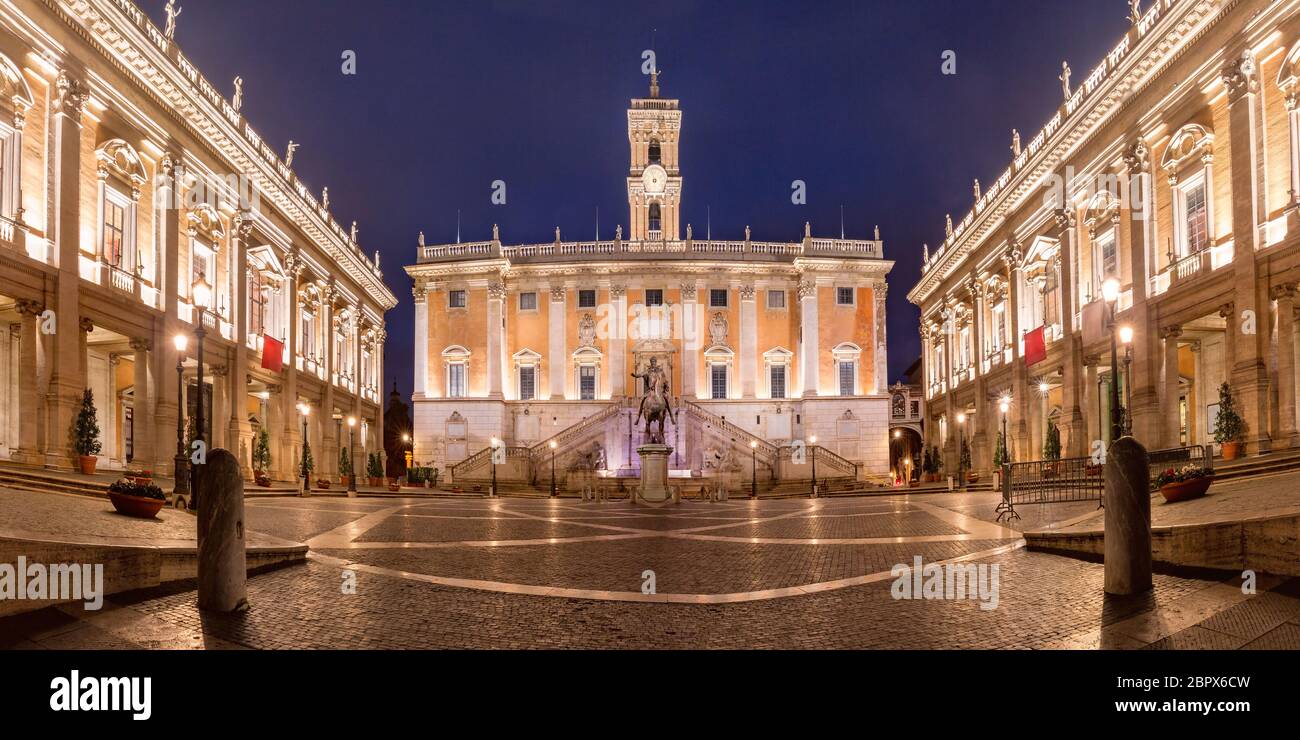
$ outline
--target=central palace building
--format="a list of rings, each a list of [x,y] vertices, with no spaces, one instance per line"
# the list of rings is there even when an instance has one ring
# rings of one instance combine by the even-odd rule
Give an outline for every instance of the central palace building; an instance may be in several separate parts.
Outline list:
[[[636,476],[641,429],[633,423],[643,382],[631,376],[654,362],[667,369],[677,418],[667,429],[672,475],[698,477],[738,472],[746,480],[755,466],[760,482],[808,475],[815,455],[818,478],[883,475],[889,466],[885,318],[886,277],[891,268],[880,240],[814,239],[807,224],[802,242],[767,242],[744,240],[697,239],[680,215],[685,190],[679,152],[683,116],[679,101],[660,97],[656,74],[647,97],[632,100],[627,115],[630,158],[626,184],[630,221],[611,241],[562,241],[540,244],[504,245],[495,229],[487,242],[419,246],[417,264],[406,268],[415,283],[414,457],[419,463],[450,466],[453,479],[482,478],[495,466],[501,476],[536,479],[548,475],[553,442],[560,472],[585,469],[602,476]],[[491,467],[489,447],[504,447]]]
[[[949,227],[941,247],[926,254],[922,277],[907,297],[921,308],[928,443],[942,447],[948,469],[957,470],[960,439],[971,441],[975,469],[990,468],[1004,399],[1013,460],[1040,460],[1050,423],[1060,429],[1064,457],[1084,456],[1109,440],[1109,390],[1116,382],[1131,411],[1132,434],[1150,449],[1212,443],[1221,383],[1229,384],[1245,421],[1247,451],[1253,454],[1297,445],[1295,296],[1300,273],[1300,3],[1293,0],[1156,0],[1136,9],[1125,37],[1086,75],[1062,74],[1063,102],[1041,131],[1024,142],[1012,135],[1010,165],[976,196],[971,212]],[[1116,351],[1120,377],[1111,377],[1111,326],[1131,328],[1131,342]],[[1106,283],[1119,286],[1113,302],[1118,322],[1111,325]]]

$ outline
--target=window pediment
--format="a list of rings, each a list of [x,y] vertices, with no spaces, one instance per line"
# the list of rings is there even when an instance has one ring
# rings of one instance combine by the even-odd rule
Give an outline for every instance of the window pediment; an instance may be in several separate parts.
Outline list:
[[[138,152],[128,143],[121,139],[108,140],[96,150],[97,167],[101,177],[113,176],[131,187],[133,198],[138,197],[138,188],[147,181],[147,173]]]
[[[467,359],[471,354],[470,350],[460,345],[450,345],[441,353],[444,358],[453,359]]]
[[[1213,157],[1214,133],[1199,124],[1188,124],[1175,133],[1166,147],[1161,160],[1161,167],[1172,177],[1176,177],[1179,169],[1196,158],[1203,160]]]

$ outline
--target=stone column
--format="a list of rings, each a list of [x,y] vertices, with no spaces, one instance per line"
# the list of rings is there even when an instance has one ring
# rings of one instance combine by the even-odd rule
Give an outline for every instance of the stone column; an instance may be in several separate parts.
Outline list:
[[[608,290],[612,306],[609,345],[609,360],[610,398],[618,399],[627,395],[628,373],[626,366],[627,340],[627,310],[626,287],[622,285],[611,285]]]
[[[1181,325],[1172,325],[1162,329],[1161,335],[1164,340],[1164,391],[1161,403],[1164,414],[1163,447],[1168,448],[1180,447],[1180,435],[1181,429],[1179,408],[1180,392],[1179,383],[1180,375],[1178,359],[1178,339],[1182,333]]]
[[[382,380],[377,382],[376,404],[377,408],[376,417],[376,427],[374,431],[376,438],[376,447],[385,461],[385,470],[387,470],[386,449],[384,442],[384,425],[385,409],[382,391]],[[386,328],[382,324],[377,330],[371,352],[374,359],[376,378],[382,378],[384,367],[383,363],[384,347],[386,340]]]
[[[318,472],[325,477],[336,479],[338,475],[338,429],[333,418],[335,408],[336,374],[341,358],[335,356],[335,335],[338,330],[335,306],[339,291],[332,276],[324,289],[321,310],[321,323],[326,336],[324,353],[325,359],[325,376],[322,397],[320,426],[322,439],[317,467]]]
[[[809,280],[801,283],[798,288],[801,310],[801,330],[802,352],[801,363],[802,397],[817,397],[819,387],[819,362],[818,291],[815,282]]]
[[[697,300],[698,288],[695,282],[685,282],[681,284],[683,336],[682,351],[682,398],[694,400],[697,396],[697,378],[698,370],[697,363],[700,351],[704,348],[703,326]]]
[[[756,290],[754,284],[741,285],[739,292],[740,298],[740,348],[739,367],[742,397],[746,399],[755,399],[758,385],[758,360],[756,298]]]
[[[487,398],[498,400],[504,399],[503,388],[503,364],[502,360],[503,344],[503,312],[506,293],[505,286],[500,282],[493,282],[488,286],[487,311],[487,360]]]
[[[550,388],[549,399],[560,400],[566,398],[566,377],[569,364],[567,350],[567,314],[566,305],[567,289],[562,286],[551,287],[550,294],[548,337],[549,347],[546,360],[549,371]],[[575,387],[575,396],[579,395]]]
[[[886,309],[888,286],[884,280],[880,280],[873,284],[873,294],[875,301],[875,324],[873,334],[875,349],[874,376],[875,380],[874,390],[869,391],[864,387],[863,392],[872,392],[883,395],[888,393],[888,361],[887,338],[887,313]]]
[[[424,279],[417,278],[412,291],[415,313],[414,344],[414,362],[413,395],[416,399],[426,395],[428,387],[429,358],[428,353],[428,305],[427,296],[429,285]]]
[[[284,289],[286,293],[288,330],[288,351],[289,359],[284,369],[284,385],[280,400],[283,433],[280,448],[278,469],[283,480],[293,480],[298,477],[298,470],[295,465],[302,441],[299,414],[296,407],[298,402],[297,381],[297,358],[301,349],[299,331],[301,309],[298,298],[298,287],[302,261],[295,248],[287,253],[284,260],[285,271],[287,276]]]
[[[43,457],[38,449],[39,441],[38,429],[39,405],[37,376],[38,336],[40,318],[43,308],[37,301],[21,300],[16,305],[21,318],[20,340],[18,370],[18,408],[10,411],[16,411],[19,418],[17,448],[11,455],[11,459],[26,465],[39,466],[43,464]]]
[[[160,225],[159,232],[158,272],[163,320],[155,323],[156,329],[154,343],[159,349],[153,352],[155,378],[158,390],[155,402],[155,425],[153,438],[155,442],[154,473],[170,475],[174,472],[175,439],[178,417],[183,412],[177,405],[178,383],[175,367],[178,357],[173,343],[175,335],[190,332],[178,318],[178,297],[180,242],[179,211],[176,207],[179,195],[175,177],[179,174],[179,155],[172,152],[166,152],[159,165],[158,192],[157,199],[163,206],[156,214]]]
[[[250,299],[248,285],[252,270],[247,261],[248,244],[252,236],[252,214],[241,213],[236,216],[234,232],[235,265],[234,269],[235,297],[231,313],[234,326],[234,345],[231,367],[228,374],[229,384],[230,410],[227,435],[228,447],[236,456],[242,474],[245,479],[252,479],[251,455],[253,446],[252,429],[248,419],[247,407],[248,393],[247,385],[249,357],[248,342],[248,312]]]
[[[966,284],[971,295],[974,308],[973,340],[976,372],[975,389],[975,411],[968,423],[969,441],[972,454],[972,469],[981,470],[991,466],[992,453],[985,454],[991,449],[988,445],[989,420],[982,402],[988,395],[988,386],[984,364],[987,353],[985,334],[985,316],[987,305],[987,298],[981,276],[974,276]]]
[[[1022,290],[1023,277],[1021,264],[1023,256],[1019,243],[1011,242],[1002,257],[1006,267],[1010,298],[1009,321],[1011,328],[1013,400],[1008,434],[1013,438],[1007,441],[1013,453],[1013,459],[1023,461],[1032,458],[1026,454],[1028,444],[1028,427],[1027,416],[1029,405],[1027,386],[1028,369],[1023,356],[1022,339],[1023,330],[1020,324],[1020,307],[1023,299]]]
[[[1159,364],[1159,336],[1152,321],[1147,292],[1150,276],[1149,256],[1156,241],[1155,234],[1156,221],[1154,191],[1152,184],[1150,151],[1143,139],[1137,136],[1124,155],[1128,176],[1124,186],[1129,219],[1127,232],[1132,295],[1132,306],[1128,312],[1128,322],[1133,328],[1132,362],[1130,367],[1132,434],[1146,445],[1156,445],[1160,437],[1160,413],[1157,389]]]
[[[1232,202],[1234,253],[1232,275],[1236,316],[1228,322],[1228,332],[1239,333],[1242,325],[1253,317],[1256,331],[1240,335],[1234,345],[1235,363],[1230,374],[1233,391],[1240,403],[1245,424],[1247,449],[1252,452],[1266,452],[1271,448],[1270,427],[1269,379],[1266,365],[1268,334],[1263,328],[1267,317],[1267,297],[1261,289],[1256,255],[1261,227],[1267,215],[1265,177],[1263,164],[1263,120],[1258,103],[1259,90],[1258,63],[1248,48],[1226,65],[1221,74],[1228,92]]]
[[[1064,368],[1062,399],[1061,431],[1065,436],[1064,457],[1081,457],[1087,454],[1090,444],[1082,408],[1082,379],[1083,353],[1081,340],[1074,328],[1074,317],[1078,309],[1076,305],[1077,279],[1076,271],[1078,246],[1077,235],[1077,215],[1071,206],[1056,211],[1056,224],[1059,232],[1062,257],[1060,264],[1061,271],[1059,287],[1061,293],[1063,340],[1067,349],[1068,358]]]
[[[1100,409],[1100,400],[1098,390],[1098,365],[1101,357],[1094,355],[1084,357],[1083,415],[1086,421],[1087,429],[1088,449],[1091,450],[1092,441],[1102,439],[1102,423],[1109,423],[1109,419],[1103,419]]]
[[[46,428],[45,465],[59,469],[72,469],[74,464],[70,432],[86,382],[84,367],[84,338],[77,328],[80,324],[80,278],[79,274],[80,240],[81,117],[88,93],[83,83],[68,76],[62,69],[56,78],[57,94],[51,117],[51,134],[54,209],[52,228],[58,261],[58,281],[55,304],[58,328],[54,336],[53,370],[46,403],[50,421]]]
[[[148,466],[153,457],[152,418],[153,395],[151,391],[149,379],[150,371],[150,352],[153,346],[148,338],[132,338],[129,343],[134,353],[133,369],[134,374],[132,440],[133,450],[133,461]]]
[[[1290,283],[1274,287],[1270,296],[1277,302],[1277,325],[1278,351],[1277,374],[1279,405],[1279,443],[1292,447],[1300,445],[1300,438],[1297,434],[1296,407],[1295,350],[1294,336],[1295,326],[1295,307],[1296,283]]]

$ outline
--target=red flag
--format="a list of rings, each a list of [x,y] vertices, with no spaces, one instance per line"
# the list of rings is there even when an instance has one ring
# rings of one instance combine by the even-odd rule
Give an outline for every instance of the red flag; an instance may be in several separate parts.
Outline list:
[[[262,352],[261,367],[276,372],[280,372],[283,365],[283,343],[275,339],[269,335],[264,335]]]
[[[1044,337],[1044,327],[1040,326],[1024,335],[1024,349],[1026,366],[1028,367],[1044,360],[1046,356],[1045,342]]]

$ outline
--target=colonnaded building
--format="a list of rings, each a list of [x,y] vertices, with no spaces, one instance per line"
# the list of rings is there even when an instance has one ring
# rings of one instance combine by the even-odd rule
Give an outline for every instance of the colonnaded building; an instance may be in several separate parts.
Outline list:
[[[1150,449],[1211,443],[1221,384],[1227,381],[1243,411],[1250,454],[1297,444],[1295,297],[1300,265],[1300,2],[1277,0],[1158,0],[1135,9],[1128,32],[1092,71],[1074,78],[1067,67],[1060,76],[1064,101],[1042,130],[1024,142],[1014,133],[1011,165],[982,191],[977,181],[974,207],[926,257],[922,278],[908,298],[921,307],[929,441],[945,448],[948,467],[956,467],[958,438],[973,439],[974,467],[988,469],[1000,422],[1000,398],[1009,398],[1008,426],[1015,460],[1040,459],[1049,420],[1059,425],[1066,457],[1087,455],[1095,439],[1109,443],[1109,384],[1130,378],[1120,397],[1130,399],[1132,433]],[[1112,378],[1106,283],[1114,280],[1117,327],[1132,329],[1131,343],[1116,352],[1120,378]]]
[[[396,303],[374,261],[363,255],[352,232],[342,229],[291,170],[292,146],[286,160],[260,138],[242,114],[242,80],[229,101],[192,65],[175,42],[176,17],[160,30],[129,0],[17,0],[0,4],[0,320],[9,330],[0,332],[0,457],[23,465],[67,469],[77,464],[70,433],[85,389],[92,391],[100,429],[100,468],[145,467],[170,476],[175,453],[179,410],[192,419],[202,398],[208,442],[237,452],[248,475],[256,433],[269,429],[274,478],[294,479],[304,403],[319,474],[334,473],[342,418],[355,415],[364,431],[357,446],[377,451],[382,420],[380,385],[385,312]],[[197,388],[194,328],[205,315],[204,385]],[[179,408],[178,362],[186,390],[183,410]],[[201,314],[195,304],[207,288],[209,309]],[[187,351],[176,351],[176,335],[188,337]]]
[[[653,74],[649,97],[632,100],[627,114],[630,161],[626,184],[631,228],[611,241],[565,242],[557,233],[554,243],[503,246],[495,227],[490,241],[419,247],[417,264],[406,268],[415,283],[414,457],[418,461],[450,467],[454,480],[486,476],[493,440],[505,448],[503,475],[546,477],[553,441],[560,471],[586,468],[604,476],[636,476],[643,431],[634,423],[642,383],[631,374],[644,372],[652,362],[666,369],[677,419],[665,429],[673,476],[741,472],[746,480],[756,463],[760,482],[809,475],[806,451],[815,444],[819,478],[884,474],[888,467],[888,401],[886,376],[885,279],[891,267],[878,240],[814,239],[807,224],[802,242],[765,242],[745,240],[719,241],[696,238],[689,224],[682,225],[683,175],[678,151],[683,119],[678,100],[662,98]],[[790,454],[801,441],[806,454]]]

